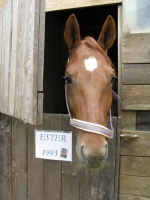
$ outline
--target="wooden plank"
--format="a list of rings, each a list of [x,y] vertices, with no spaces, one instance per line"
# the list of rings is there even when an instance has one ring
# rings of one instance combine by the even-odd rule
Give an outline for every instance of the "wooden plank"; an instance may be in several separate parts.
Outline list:
[[[45,160],[44,161],[44,200],[54,199],[56,200],[60,200],[61,198],[61,161]],[[57,115],[53,114],[45,114],[44,116],[45,130],[62,130],[62,115],[60,114]]]
[[[125,155],[140,156],[150,156],[150,132],[148,131],[126,131],[124,130],[120,133],[125,134],[137,134],[139,135],[139,139],[137,140],[121,140],[121,155]]]
[[[29,27],[27,23],[29,20],[30,17],[31,23],[33,25],[32,19],[30,15],[30,10],[29,3],[26,1],[23,2],[24,10],[24,20],[21,22],[25,23],[23,25],[24,32],[23,39],[22,44],[23,42],[22,51],[23,60],[21,73],[20,75],[22,80],[20,94],[22,100],[21,102],[21,106],[22,112],[20,112],[20,118],[25,122],[23,123],[27,123],[27,117],[29,110],[29,97],[27,97],[29,92],[29,85],[32,85],[32,80],[31,75],[32,71],[29,73],[29,69],[32,70],[32,66],[33,62],[29,60],[30,56],[30,51],[32,52],[32,60],[33,58],[33,46],[29,47],[29,43],[32,43],[29,35],[32,35],[30,28],[31,29],[30,24]],[[30,112],[32,112],[31,107],[30,108]],[[20,110],[19,106],[18,108],[15,108]],[[32,6],[32,0],[31,3],[31,8]],[[20,62],[19,64],[19,69],[20,67]],[[30,49],[31,47],[31,51]],[[29,42],[26,42],[27,41]],[[33,99],[32,100],[33,102]],[[30,115],[31,117],[31,114]]]
[[[1,11],[0,12],[0,22],[1,26],[0,31],[0,44],[2,44],[3,38],[3,25],[2,27],[3,15]],[[2,96],[3,92],[2,94],[2,90],[3,86],[2,88],[3,83],[2,85],[3,80],[3,76],[1,72],[0,74],[0,109],[2,106],[2,100],[3,100]],[[2,56],[2,48],[0,48],[0,71],[2,72],[3,71]]]
[[[33,36],[31,40],[33,46],[30,48],[34,48],[30,50],[33,51],[33,60],[32,73],[31,73],[33,80],[32,79],[32,84],[30,83],[32,85],[28,85],[31,87],[29,91],[29,95],[28,97],[29,99],[31,95],[33,98],[33,99],[29,104],[29,111],[30,113],[30,108],[32,109],[32,113],[31,115],[32,117],[30,122],[28,123],[35,124],[33,125],[37,124],[38,120],[38,101],[37,97],[38,85],[38,78],[39,60],[39,39],[40,21],[40,12],[42,12],[42,10],[40,10],[41,0],[34,0],[32,8],[31,7],[30,3],[29,2],[30,8],[30,14],[33,21],[33,24],[31,24],[31,31],[33,31]],[[32,26],[34,25],[34,31],[32,27]],[[42,2],[45,3],[45,1]],[[34,14],[31,13],[34,12]],[[45,41],[40,41],[43,42]],[[28,117],[29,118],[30,114]],[[43,11],[44,13],[44,10]]]
[[[6,102],[8,101],[8,107],[6,111],[5,109],[5,113],[10,115],[13,116],[15,104],[15,97],[16,83],[15,85],[16,79],[16,65],[15,65],[17,61],[17,43],[18,39],[17,30],[17,22],[19,17],[18,14],[18,9],[19,11],[18,4],[18,0],[16,0],[15,3],[12,4],[12,14],[11,12],[12,18],[12,22],[11,26],[12,30],[12,36],[10,35],[8,37],[6,34],[5,38],[8,40],[11,40],[8,38],[12,37],[12,41],[11,42],[11,46],[7,47],[9,48],[11,53],[10,57],[8,57],[8,60],[10,60],[10,67],[8,72],[5,73],[9,73],[9,83],[8,87],[9,89],[8,94],[8,98],[5,97]],[[3,79],[6,81],[8,81],[5,78]],[[10,29],[10,34],[11,34],[11,30]],[[5,20],[7,21],[6,18]],[[8,100],[6,100],[7,98]],[[10,19],[10,16],[9,17]],[[7,103],[6,104],[7,106]]]
[[[150,197],[150,178],[144,177],[129,176],[125,175],[121,175],[120,178],[120,194],[129,195],[131,195],[143,197]]]
[[[4,106],[4,95],[7,95],[7,93],[4,93],[4,76],[5,78],[4,73],[5,72],[7,68],[5,70],[5,61],[4,57],[5,53],[4,48],[5,41],[4,34],[5,36],[4,30],[4,26],[3,24],[5,16],[5,10],[7,9],[3,8],[1,25],[2,33],[1,49],[1,73],[2,71],[1,80],[1,99],[2,97],[1,102],[1,106],[0,110],[1,109],[0,111],[3,113],[5,109],[5,107],[6,103]]]
[[[37,122],[37,80],[38,62],[39,56],[38,51],[38,42],[39,36],[38,38],[39,26],[39,0],[37,1],[33,0],[29,2],[27,1],[23,2],[25,3],[24,8],[25,6],[24,21],[24,28],[23,49],[23,68],[21,76],[23,81],[21,91],[21,97],[23,97],[21,103],[22,103],[21,108],[21,119],[26,123],[28,122],[32,124],[36,124]]]
[[[128,195],[124,195],[120,194],[119,196],[119,200],[150,200],[150,198],[145,197],[141,197]]]
[[[36,124],[36,120],[37,104],[37,78],[38,58],[38,45],[39,15],[38,16],[39,8],[39,1],[35,1],[33,0],[29,2],[27,0],[25,3],[25,17],[24,15],[25,21],[25,25],[23,47],[24,62],[23,65],[24,66],[22,74],[22,78],[23,82],[22,87],[21,93],[22,92],[21,96],[24,98],[22,98],[22,102],[21,109],[22,109],[21,114],[21,118],[25,123],[29,123]]]
[[[43,100],[44,96],[43,93],[38,93],[38,119],[37,120],[38,124],[41,124],[42,123],[43,115]]]
[[[18,10],[15,11],[18,12],[18,17],[16,22],[16,27],[17,41],[16,52],[14,52],[16,57],[16,63],[14,63],[16,69],[15,70],[18,75],[18,76],[15,77],[15,87],[14,104],[14,113],[13,113],[16,118],[20,119],[21,117],[21,113],[20,109],[22,105],[22,97],[23,99],[22,93],[22,89],[23,81],[22,76],[24,69],[24,62],[23,49],[24,41],[23,43],[24,38],[25,26],[25,9],[21,9],[26,7],[26,2],[24,1],[18,1]]]
[[[150,64],[123,64],[122,69],[122,84],[129,85],[149,85],[150,83],[150,76],[149,78],[150,70]]]
[[[21,108],[21,102],[22,98],[21,94],[22,88],[22,75],[23,67],[19,67],[22,66],[23,66],[23,60],[22,56],[23,52],[23,44],[24,26],[25,22],[24,18],[25,14],[25,9],[21,9],[25,7],[25,2],[23,1],[18,1],[18,10],[15,11],[18,12],[18,16],[16,26],[15,28],[18,29],[15,31],[17,31],[16,35],[17,37],[16,56],[15,54],[16,62],[14,59],[13,63],[14,62],[13,68],[15,68],[15,71],[18,76],[15,75],[15,90],[13,88],[13,92],[15,91],[15,94],[12,94],[14,99],[13,100],[14,106],[12,103],[12,105],[14,109],[14,116],[19,119],[21,117],[21,113],[19,108]],[[18,108],[18,109],[16,108],[17,106]],[[15,21],[14,22],[15,24]]]
[[[3,19],[1,27],[2,27],[3,35],[2,44],[1,42],[2,54],[2,70],[1,72],[3,77],[2,78],[2,99],[3,97],[2,103],[1,112],[6,113],[7,113],[8,109],[9,96],[9,83],[10,79],[9,75],[10,71],[10,59],[9,59],[11,55],[10,49],[11,47],[11,20],[10,16],[12,12],[12,3],[11,1],[7,1],[4,6],[2,11],[3,15]],[[6,84],[7,82],[8,84]]]
[[[20,120],[13,118],[12,121],[12,183],[11,187],[12,191],[12,200],[21,200],[19,199],[27,200],[27,188],[28,190],[27,183],[27,125],[26,125]]]
[[[0,17],[1,27],[1,39],[0,37],[1,41],[1,50],[0,54],[1,53],[0,57],[1,55],[0,63],[1,61],[0,66],[1,71],[0,75],[0,79],[1,85],[0,83],[1,93],[1,98],[0,96],[1,100],[0,102],[1,104],[0,111],[3,112],[4,110],[3,101],[4,103],[4,94],[3,90],[4,92],[4,86],[3,88],[4,84],[4,68],[5,70],[4,63],[4,59],[3,55],[5,54],[3,46],[5,45],[3,45],[4,39],[4,34],[5,36],[4,32],[3,28],[4,30],[3,24],[4,18],[3,20],[4,16],[5,18],[4,11],[3,12],[1,10],[0,14],[1,12],[1,19]],[[4,10],[4,8],[2,9]]]
[[[76,165],[77,165],[77,161],[75,157],[73,156],[73,162],[62,162],[62,196],[62,200],[75,200],[79,199],[79,174],[80,172]],[[69,115],[63,115],[63,131],[72,131],[72,142],[73,146],[72,150],[73,154],[72,152],[73,155],[75,154],[75,152],[76,136],[74,132],[74,130],[70,125],[70,119]]]
[[[28,200],[43,200],[43,165],[43,161],[44,160],[35,158],[35,129],[43,130],[44,128],[44,123],[41,125],[34,126],[32,125],[28,125]]]
[[[149,48],[150,38],[150,34],[148,33],[135,33],[137,34],[125,33],[127,34],[123,34],[122,43],[122,63],[150,63]]]
[[[118,200],[119,188],[119,182],[120,166],[120,136],[122,124],[121,120],[121,116],[119,116],[117,120],[116,131],[116,148],[115,146],[116,151],[115,166],[115,179],[114,183],[115,181],[114,185],[115,189],[114,187],[114,200]]]
[[[109,142],[108,145],[109,152],[108,153],[108,161],[106,162],[106,166],[100,170],[99,181],[99,199],[106,200],[111,200],[115,198],[115,181],[119,181],[115,179],[116,171],[116,144],[117,122],[117,118],[113,118],[114,135],[113,139],[108,141]]]
[[[43,67],[44,63],[44,46],[45,30],[45,12],[46,0],[40,0],[40,9],[39,13],[40,11],[39,32],[39,58],[38,73],[38,91],[43,91],[43,71],[44,65]]]
[[[91,171],[93,170],[86,170],[85,168],[81,168],[80,179],[80,198],[78,199],[83,200],[90,200],[99,199],[99,170]]]
[[[150,103],[149,105],[150,99],[150,93],[147,91],[150,91],[150,85],[122,85],[122,109],[127,110],[150,110]]]
[[[120,173],[122,175],[130,175],[135,176],[150,177],[150,157],[142,157],[126,156],[121,156]]]
[[[85,7],[91,6],[102,5],[109,4],[120,3],[123,1],[121,0],[78,0],[64,1],[60,1],[60,2],[53,0],[46,0],[46,9],[47,13],[49,11],[59,10],[68,9],[76,8]]]
[[[3,200],[11,200],[11,119],[10,117],[0,113],[0,198]]]
[[[39,13],[40,16],[39,21],[39,53],[38,70],[38,91],[43,92],[43,78],[44,62],[44,45],[45,29],[45,0],[40,0]],[[41,93],[39,94],[38,92],[38,104],[37,119],[37,123],[40,124],[42,123],[43,111],[43,94]]]

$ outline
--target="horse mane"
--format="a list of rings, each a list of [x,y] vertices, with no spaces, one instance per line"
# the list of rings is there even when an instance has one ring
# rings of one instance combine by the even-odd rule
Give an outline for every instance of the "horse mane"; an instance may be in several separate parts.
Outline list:
[[[88,36],[84,39],[84,43],[91,48],[96,50],[100,51],[109,63],[111,64],[112,68],[114,68],[115,70],[115,68],[111,60],[107,55],[106,53],[102,48],[93,37]]]

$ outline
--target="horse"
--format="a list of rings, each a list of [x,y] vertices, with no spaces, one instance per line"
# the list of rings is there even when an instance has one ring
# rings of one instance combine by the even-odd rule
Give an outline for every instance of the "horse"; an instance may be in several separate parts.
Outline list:
[[[108,138],[113,138],[113,130],[109,130],[107,127],[108,113],[110,111],[112,102],[112,89],[113,81],[116,77],[114,68],[110,59],[107,54],[108,49],[112,46],[115,40],[116,36],[116,26],[113,18],[109,15],[106,19],[103,25],[102,29],[100,33],[97,41],[92,37],[88,36],[81,40],[79,24],[75,15],[71,14],[67,20],[65,25],[64,34],[64,40],[68,47],[68,51],[69,55],[68,60],[66,67],[64,76],[66,84],[66,101],[68,109],[70,116],[70,124],[75,127],[76,139],[76,152],[79,162],[87,169],[99,169],[104,166],[108,156]]]

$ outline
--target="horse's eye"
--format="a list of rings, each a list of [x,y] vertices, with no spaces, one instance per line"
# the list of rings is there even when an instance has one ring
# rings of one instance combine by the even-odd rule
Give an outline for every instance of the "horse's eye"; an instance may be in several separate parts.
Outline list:
[[[117,77],[113,76],[112,75],[110,83],[113,84],[115,80],[115,78]]]
[[[69,77],[65,77],[65,82],[68,84],[72,84],[72,80],[71,77],[67,76]]]

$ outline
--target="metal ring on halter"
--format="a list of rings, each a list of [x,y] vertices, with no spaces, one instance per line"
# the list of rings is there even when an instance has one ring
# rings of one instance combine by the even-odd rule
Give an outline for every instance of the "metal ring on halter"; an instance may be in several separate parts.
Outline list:
[[[111,130],[104,126],[97,124],[93,123],[80,120],[76,119],[73,118],[72,120],[71,116],[70,109],[69,109],[67,97],[67,87],[65,83],[65,92],[66,104],[68,112],[68,113],[70,116],[70,125],[72,125],[72,126],[81,130],[82,130],[93,133],[99,134],[112,139],[113,137],[114,131],[112,123],[111,108],[109,112],[109,116],[110,126]],[[114,98],[118,100],[120,97],[113,91],[112,90],[112,94]]]

